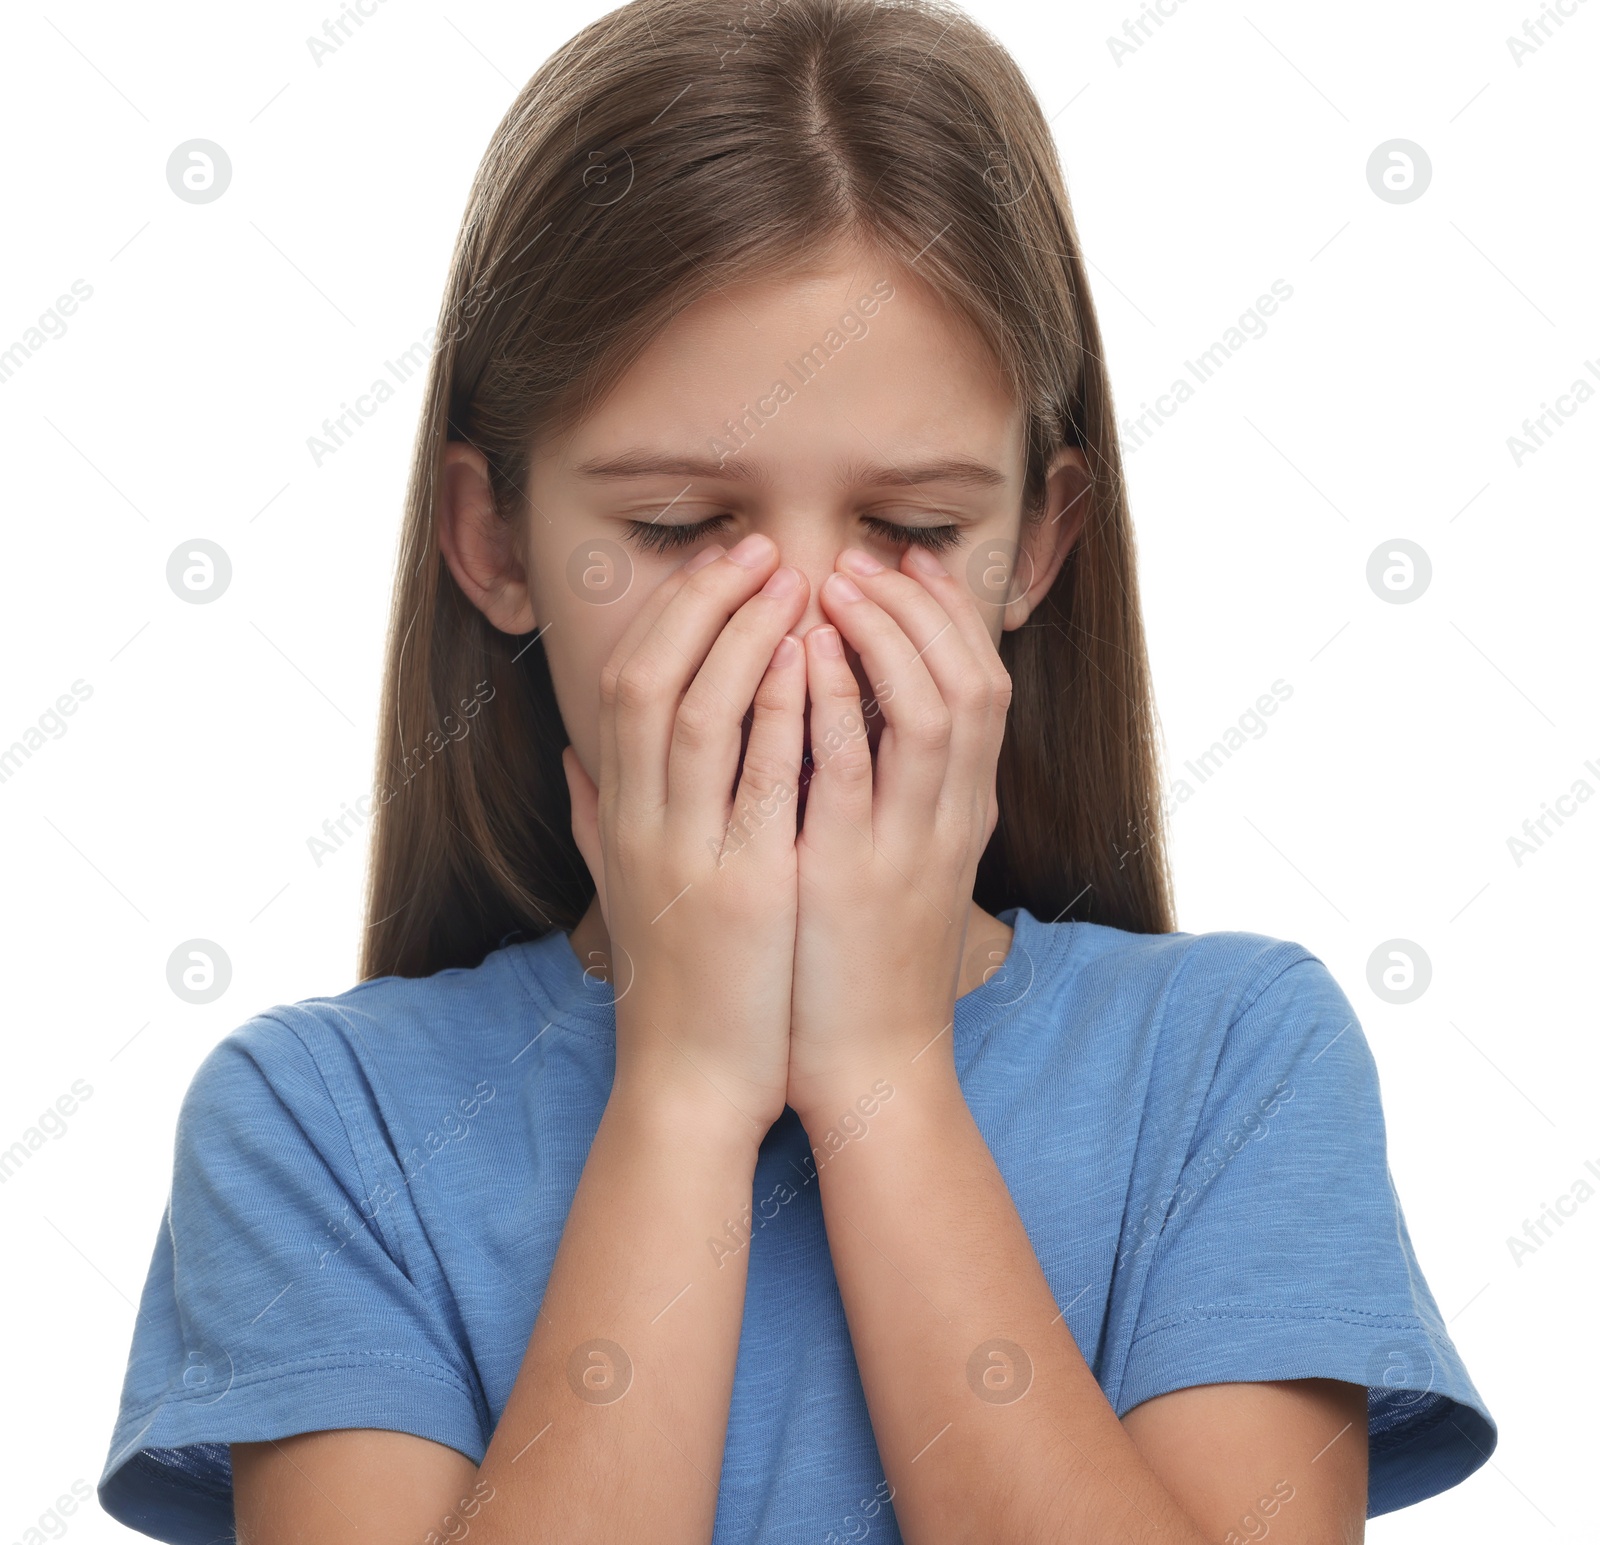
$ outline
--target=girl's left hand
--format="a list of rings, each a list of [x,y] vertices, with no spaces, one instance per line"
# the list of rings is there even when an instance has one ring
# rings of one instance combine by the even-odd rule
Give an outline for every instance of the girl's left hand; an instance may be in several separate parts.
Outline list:
[[[931,554],[912,546],[896,569],[860,574],[850,566],[860,549],[843,552],[820,592],[823,607],[838,629],[816,626],[805,635],[813,770],[797,847],[799,888],[787,1099],[807,1127],[834,1122],[883,1081],[955,1078],[951,1028],[976,869],[998,819],[995,778],[1012,685],[969,587]],[[873,765],[859,687],[842,651],[831,654],[822,646],[841,637],[859,655],[884,721]]]

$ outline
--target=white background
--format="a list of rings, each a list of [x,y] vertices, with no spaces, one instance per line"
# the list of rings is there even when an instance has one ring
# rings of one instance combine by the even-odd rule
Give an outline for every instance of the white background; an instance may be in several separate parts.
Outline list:
[[[1593,686],[1596,402],[1517,466],[1506,440],[1600,358],[1595,212],[1600,4],[1586,4],[1519,67],[1506,43],[1530,13],[1517,3],[1185,4],[1120,65],[1107,47],[1136,0],[1064,5],[973,4],[1028,72],[1061,147],[1123,416],[1164,389],[1277,279],[1293,299],[1127,462],[1159,706],[1174,779],[1280,678],[1293,696],[1173,817],[1182,929],[1243,928],[1300,942],[1325,960],[1356,1006],[1380,1067],[1394,1174],[1427,1279],[1503,1436],[1492,1463],[1454,1491],[1370,1526],[1375,1541],[1591,1540],[1599,1196],[1518,1265],[1506,1241],[1597,1162],[1594,872],[1600,803],[1588,801],[1519,865],[1506,841],[1580,779],[1600,789],[1600,723]],[[250,7],[168,3],[10,9],[1,27],[4,243],[0,349],[80,279],[93,297],[0,388],[6,507],[0,747],[16,739],[80,679],[93,695],[0,789],[9,1036],[0,1100],[0,1148],[82,1078],[94,1093],[0,1190],[8,1394],[0,1456],[0,1541],[17,1539],[74,1479],[98,1479],[169,1174],[176,1106],[202,1055],[255,1010],[353,984],[364,846],[355,840],[317,866],[306,840],[368,787],[384,623],[420,374],[318,468],[306,441],[432,324],[472,172],[514,90],[599,7],[389,1],[320,68],[305,43],[332,11],[297,3]],[[226,549],[234,577],[216,604],[184,605],[164,577],[174,548],[201,536]],[[166,185],[168,154],[192,137],[222,144],[234,179],[216,203],[183,203]],[[168,956],[196,936],[222,944],[234,974],[221,999],[194,1007],[168,989]],[[1394,137],[1425,148],[1433,179],[1419,200],[1387,203],[1367,185],[1368,155]],[[1401,538],[1430,558],[1431,586],[1408,605],[1383,600],[1366,582],[1369,555]],[[1375,949],[1410,940],[1432,961],[1429,990],[1397,1006],[1367,985]],[[91,1507],[69,1521],[73,1539],[133,1538]]]

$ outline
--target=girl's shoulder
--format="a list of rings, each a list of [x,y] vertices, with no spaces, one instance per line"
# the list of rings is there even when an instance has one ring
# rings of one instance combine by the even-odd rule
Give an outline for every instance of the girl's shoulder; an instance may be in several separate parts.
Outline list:
[[[1181,1165],[1187,1156],[1243,1126],[1272,1121],[1289,1101],[1340,1115],[1339,1140],[1371,1153],[1382,1147],[1383,1129],[1377,1067],[1351,1001],[1324,960],[1298,941],[1245,930],[1143,934],[1088,922],[1045,923],[1019,908],[1011,948],[1001,969],[958,1003],[955,1030],[956,1062],[969,1103],[995,1134],[1013,1119],[1029,1130],[1054,1122],[1063,1106],[1134,1113],[1105,1140],[1125,1167]]]
[[[989,998],[1026,1014],[1031,1010],[1053,1023],[1125,1048],[1135,1043],[1179,1040],[1190,1047],[1204,1042],[1220,1053],[1225,1044],[1236,1052],[1262,1049],[1262,1040],[1294,1036],[1296,1023],[1342,1013],[1341,1025],[1356,1017],[1342,986],[1322,958],[1299,941],[1242,929],[1141,933],[1090,922],[1043,923],[1022,907],[1015,911],[1013,948]]]
[[[203,1059],[185,1095],[179,1126],[228,1127],[253,1106],[269,1105],[309,1133],[318,1115],[336,1116],[346,1126],[396,1123],[405,1115],[450,1103],[490,1079],[532,1071],[556,1042],[568,1061],[601,1062],[614,1050],[608,1019],[611,987],[584,975],[563,932],[503,945],[474,966],[445,969],[422,977],[383,976],[362,981],[337,994],[308,997],[259,1010],[223,1037]]]
[[[1187,996],[1219,993],[1246,1000],[1279,973],[1303,960],[1323,964],[1317,955],[1299,941],[1244,929],[1221,929],[1198,932],[1139,933],[1088,921],[1068,924],[1038,925],[1041,929],[1070,929],[1070,954],[1079,967],[1126,978],[1132,972],[1135,982],[1170,987]]]

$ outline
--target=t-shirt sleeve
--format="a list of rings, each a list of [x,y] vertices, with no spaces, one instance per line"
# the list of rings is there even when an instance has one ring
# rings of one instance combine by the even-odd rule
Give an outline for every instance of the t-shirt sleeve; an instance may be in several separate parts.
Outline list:
[[[1124,1247],[1122,1266],[1144,1266],[1130,1349],[1115,1403],[1119,1416],[1155,1395],[1199,1384],[1321,1377],[1368,1387],[1369,1517],[1404,1507],[1456,1484],[1486,1462],[1497,1441],[1496,1427],[1449,1337],[1417,1260],[1390,1173],[1376,1065],[1351,1003],[1321,961],[1302,951],[1286,965],[1278,959],[1229,1025],[1181,1167],[1160,1188],[1151,1224]]]
[[[101,1504],[117,1520],[164,1541],[203,1542],[233,1537],[230,1442],[268,1440],[316,1430],[360,1427],[412,1432],[482,1460],[489,1421],[481,1390],[436,1295],[422,1293],[408,1270],[401,1219],[409,1199],[387,1182],[377,1145],[342,1115],[292,1009],[256,1017],[216,1047],[196,1073],[179,1111],[171,1191],[142,1295],[110,1453],[98,1487]]]

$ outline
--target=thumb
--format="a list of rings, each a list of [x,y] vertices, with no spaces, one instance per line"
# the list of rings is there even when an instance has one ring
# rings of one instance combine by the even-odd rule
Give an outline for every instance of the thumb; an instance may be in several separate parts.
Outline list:
[[[610,926],[605,890],[605,869],[598,822],[598,789],[583,767],[574,748],[570,744],[563,749],[562,760],[567,779],[572,818],[572,834],[595,883],[603,920]]]

